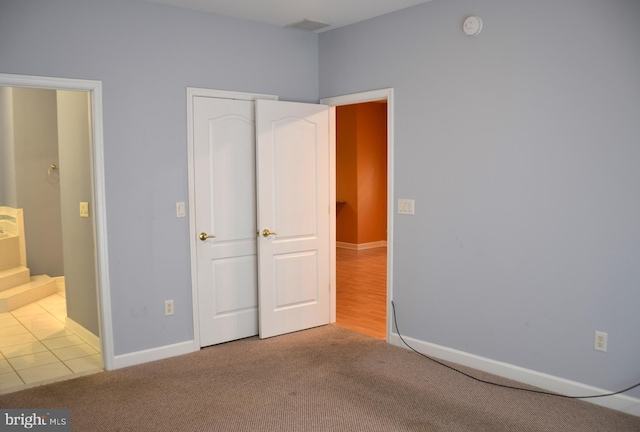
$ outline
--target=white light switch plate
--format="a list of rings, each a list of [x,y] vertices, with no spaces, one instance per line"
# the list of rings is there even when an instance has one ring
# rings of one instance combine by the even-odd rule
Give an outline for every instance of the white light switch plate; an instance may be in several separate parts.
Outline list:
[[[79,206],[80,208],[80,217],[88,218],[89,216],[89,207],[88,202],[80,202]]]
[[[398,202],[398,214],[414,215],[415,213],[415,201],[410,199],[399,199]]]
[[[186,215],[185,207],[185,203],[183,202],[176,202],[176,217],[179,218],[184,218]]]

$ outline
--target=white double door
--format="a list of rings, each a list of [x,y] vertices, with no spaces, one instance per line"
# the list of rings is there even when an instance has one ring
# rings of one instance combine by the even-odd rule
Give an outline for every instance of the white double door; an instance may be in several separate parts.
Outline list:
[[[197,96],[193,98],[193,141],[196,243],[197,301],[200,346],[207,346],[258,334],[264,338],[326,324],[330,321],[329,216],[329,119],[328,106],[266,100],[232,100]]]

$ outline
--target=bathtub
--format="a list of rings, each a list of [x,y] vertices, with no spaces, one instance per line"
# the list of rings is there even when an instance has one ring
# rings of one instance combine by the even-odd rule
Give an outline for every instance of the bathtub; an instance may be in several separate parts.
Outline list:
[[[22,266],[26,267],[26,249],[24,233],[23,210],[4,206],[0,206],[0,272],[15,267]]]

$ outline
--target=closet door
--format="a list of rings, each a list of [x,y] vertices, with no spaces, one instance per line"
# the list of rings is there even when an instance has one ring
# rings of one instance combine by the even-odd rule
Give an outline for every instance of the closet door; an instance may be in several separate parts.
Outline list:
[[[207,346],[259,334],[263,338],[326,324],[330,322],[329,215],[329,119],[328,106],[263,100],[254,101],[195,97],[193,109],[194,179],[196,242],[197,303],[200,346]]]
[[[256,104],[258,218],[259,318],[260,337],[264,338],[330,323],[329,224],[330,220],[329,191],[329,111],[327,106],[289,102],[258,100]]]
[[[198,310],[200,345],[205,346],[256,335],[258,331],[256,232],[255,127],[254,101],[195,97],[193,110],[194,132],[195,215],[197,239],[196,243]]]

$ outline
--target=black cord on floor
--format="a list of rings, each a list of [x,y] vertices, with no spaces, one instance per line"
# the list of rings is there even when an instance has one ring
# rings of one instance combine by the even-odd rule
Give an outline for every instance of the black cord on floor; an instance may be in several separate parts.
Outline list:
[[[584,399],[604,397],[611,396],[626,392],[632,389],[640,386],[640,382],[634,385],[622,390],[616,392],[598,395],[582,396],[570,396],[554,393],[529,389],[501,384],[481,379],[473,376],[444,363],[422,353],[410,346],[404,339],[401,334],[397,323],[395,305],[393,301],[391,302],[393,313],[393,321],[399,336],[401,340],[409,349],[423,357],[436,363],[474,380],[479,382],[504,388],[540,394],[565,398],[572,399]]]

